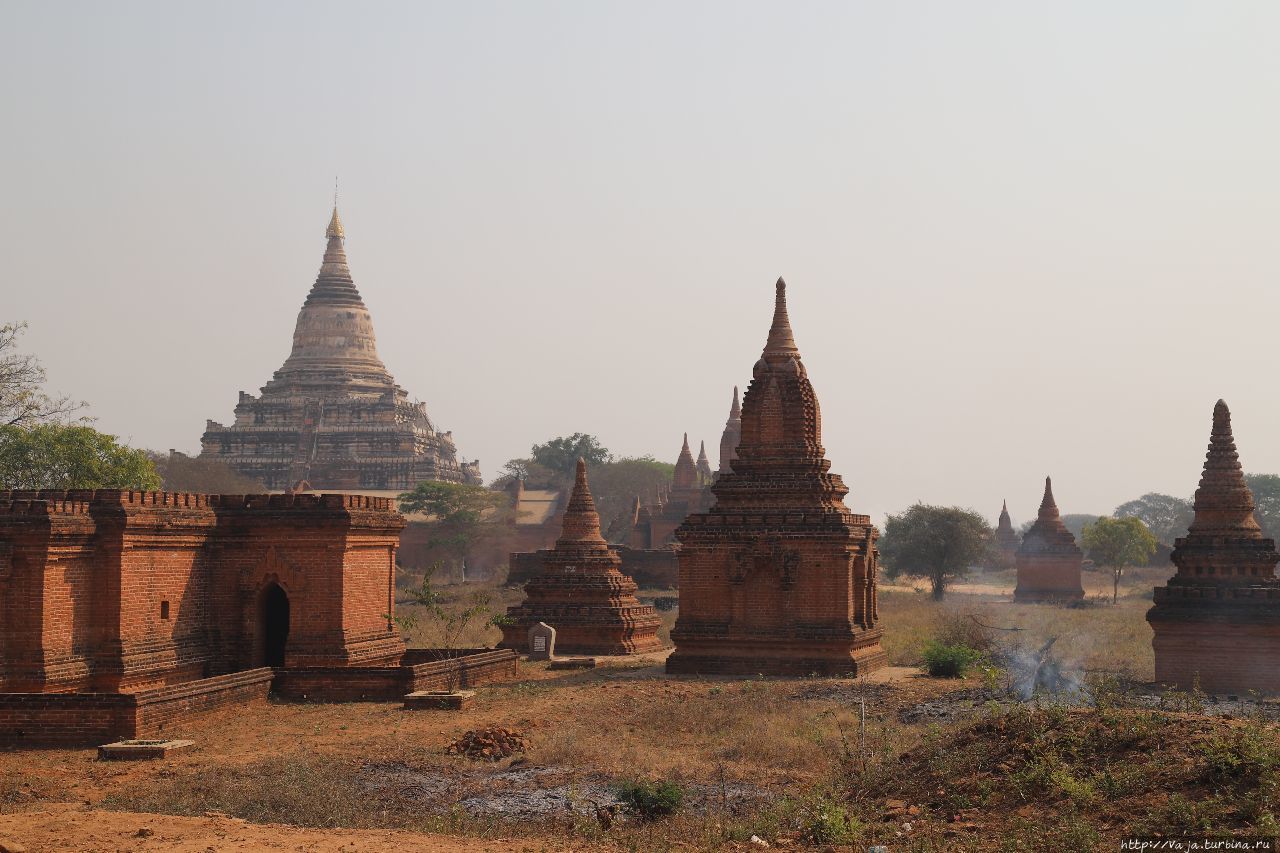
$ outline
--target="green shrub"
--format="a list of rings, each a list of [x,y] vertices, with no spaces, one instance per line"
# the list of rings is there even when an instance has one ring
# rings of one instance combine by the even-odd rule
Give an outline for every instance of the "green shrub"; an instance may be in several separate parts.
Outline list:
[[[812,844],[851,844],[857,841],[862,824],[845,807],[825,796],[820,797],[803,811],[801,820],[802,826],[801,830],[804,840]]]
[[[969,668],[984,659],[983,653],[971,647],[963,645],[950,645],[933,640],[924,649],[922,655],[926,669],[930,675],[936,677],[959,678],[964,676]]]
[[[615,794],[629,812],[643,820],[648,821],[675,813],[683,804],[685,793],[682,787],[675,783],[663,780],[653,782],[635,781],[621,783],[615,786]]]

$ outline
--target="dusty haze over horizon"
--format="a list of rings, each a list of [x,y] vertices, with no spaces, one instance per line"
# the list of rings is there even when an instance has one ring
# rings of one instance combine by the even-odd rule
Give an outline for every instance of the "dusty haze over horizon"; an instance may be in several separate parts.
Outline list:
[[[1280,400],[1274,388],[1280,189],[1280,6],[1267,3],[892,4],[622,3],[5,3],[0,62],[6,273],[1,321],[29,321],[22,347],[43,359],[52,389],[88,400],[99,427],[141,447],[197,452],[206,418],[229,424],[238,390],[256,393],[288,355],[295,318],[321,262],[335,173],[352,272],[374,320],[383,362],[489,480],[536,441],[584,430],[618,453],[675,460],[683,431],[706,442],[714,464],[733,385],[746,386],[770,322],[775,278],[786,277],[793,330],[822,405],[827,455],[851,489],[848,507],[879,519],[916,501],[971,506],[993,519],[1006,496],[1016,523],[1033,518],[1048,473],[1063,512],[1105,513],[1148,490],[1190,496],[1198,480],[1216,399],[1230,403],[1245,470],[1280,473]]]

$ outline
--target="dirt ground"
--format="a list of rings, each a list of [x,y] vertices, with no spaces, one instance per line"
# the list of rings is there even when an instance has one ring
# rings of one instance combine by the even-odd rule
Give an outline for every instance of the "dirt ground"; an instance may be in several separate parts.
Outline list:
[[[832,779],[875,778],[879,767],[891,778],[902,754],[938,742],[1006,702],[990,674],[956,680],[927,678],[917,666],[895,666],[858,680],[666,677],[662,653],[633,658],[602,658],[594,671],[550,671],[545,663],[522,662],[518,681],[479,689],[474,706],[462,711],[405,711],[399,703],[266,703],[218,712],[177,726],[165,736],[195,740],[195,746],[162,761],[100,762],[94,749],[0,751],[0,842],[16,842],[32,850],[651,850],[752,849],[749,839],[757,833],[776,846],[802,846],[847,824],[861,844],[895,842],[927,830],[937,837],[914,850],[999,849],[983,841],[953,815],[881,821],[882,803],[902,795],[882,780],[856,795],[834,793]],[[1046,633],[1063,636],[1056,647],[1107,673],[1129,663],[1138,684],[1150,679],[1150,629],[1142,619],[1152,578],[1126,577],[1120,607],[1063,608],[1016,605],[1009,600],[1012,578],[984,576],[958,586],[943,604],[922,593],[887,586],[881,599],[886,648],[895,664],[918,662],[920,646],[951,619],[1020,627],[1003,635],[1037,647]],[[678,815],[648,825],[617,817],[619,783],[665,779],[682,787],[687,798]],[[465,732],[493,726],[520,733],[528,744],[524,752],[486,762],[447,753]]]
[[[750,680],[667,678],[661,669],[666,652],[642,658],[603,658],[595,671],[552,672],[543,664],[521,663],[522,681],[480,689],[475,706],[461,712],[405,711],[397,703],[268,703],[209,714],[169,734],[194,740],[197,745],[161,761],[99,761],[94,749],[52,749],[0,752],[0,837],[32,850],[568,850],[617,849],[605,839],[563,837],[558,812],[539,808],[537,797],[552,797],[557,790],[584,792],[593,799],[607,798],[609,780],[655,774],[693,780],[728,773],[731,782],[705,797],[767,798],[808,779],[808,754],[784,760],[767,748],[760,756],[742,752],[741,740],[757,735],[777,741],[775,750],[797,752],[789,732],[769,728],[739,731],[739,718],[755,722],[754,710],[775,702],[779,718],[807,726],[862,696],[872,698],[875,715],[891,714],[965,683],[922,678],[916,668],[892,667],[862,679]],[[289,761],[328,762],[362,786],[355,795],[370,816],[308,813],[304,802],[312,797],[327,807],[326,782],[288,779]],[[530,740],[528,754],[493,765],[443,753],[463,732],[492,725],[518,730]],[[408,798],[423,811],[435,810],[437,825],[461,834],[387,829],[376,824],[399,821],[396,813],[375,813],[381,803]],[[694,705],[718,715],[725,730],[712,738],[679,711]],[[461,824],[448,824],[459,803],[479,805]],[[236,799],[224,781],[251,785],[246,799]],[[320,824],[314,828],[252,818],[279,814],[291,824]],[[571,798],[547,801],[553,809],[569,809]],[[807,729],[803,737],[821,741],[821,734]],[[511,783],[519,774],[529,774],[523,785]]]
[[[589,844],[575,844],[571,847],[511,839],[484,840],[393,830],[302,829],[280,824],[255,824],[229,816],[188,817],[98,810],[84,805],[58,804],[35,810],[0,816],[0,847],[15,840],[33,853],[37,851],[171,851],[175,853],[206,853],[210,851],[317,851],[321,853],[355,853],[359,851],[417,851],[437,853],[460,853],[464,851],[491,853],[602,849]]]

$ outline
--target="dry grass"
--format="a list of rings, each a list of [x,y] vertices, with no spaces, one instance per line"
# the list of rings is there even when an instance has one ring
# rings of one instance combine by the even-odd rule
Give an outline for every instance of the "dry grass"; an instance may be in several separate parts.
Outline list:
[[[1119,604],[1111,605],[1109,593],[1104,601],[1096,595],[1103,585],[1110,592],[1110,578],[1099,573],[1086,574],[1086,591],[1092,595],[1082,605],[1024,604],[1012,602],[1013,572],[975,576],[970,583],[957,584],[942,602],[934,602],[922,585],[914,591],[901,583],[889,586],[880,592],[880,612],[884,635],[883,644],[893,665],[918,665],[922,649],[950,620],[975,618],[986,625],[1020,630],[995,632],[1005,642],[1036,649],[1055,636],[1054,654],[1065,663],[1088,670],[1109,672],[1145,682],[1154,678],[1154,660],[1151,644],[1152,632],[1144,617],[1150,606],[1151,588],[1167,579],[1168,570],[1139,569],[1128,572],[1122,584]]]
[[[300,733],[282,751],[236,760],[243,747],[192,761],[177,773],[165,770],[117,783],[104,778],[110,807],[187,814],[216,810],[254,820],[313,826],[387,827],[486,835],[515,831],[564,843],[603,841],[628,850],[739,849],[754,834],[799,845],[883,843],[918,851],[1040,849],[1050,840],[1062,849],[1085,849],[1125,828],[1152,828],[1117,812],[1107,820],[1079,817],[1128,784],[1118,764],[1104,775],[1120,729],[1146,726],[1148,717],[1107,710],[1074,712],[1068,729],[1061,719],[994,714],[986,723],[903,724],[900,711],[952,691],[976,688],[980,681],[948,682],[919,678],[880,686],[842,680],[665,679],[641,662],[561,675],[540,664],[522,664],[523,682],[485,687],[472,710],[457,715],[413,714],[370,706],[274,706],[272,729],[261,741],[277,744],[286,730]],[[735,784],[764,794],[749,806],[688,809],[651,824],[629,823],[606,830],[590,816],[510,825],[469,817],[457,810],[433,814],[415,802],[389,796],[374,799],[354,781],[367,762],[392,761],[414,768],[460,773],[472,765],[443,753],[446,744],[467,729],[496,724],[512,727],[529,737],[528,766],[553,767],[596,780],[661,779],[703,793]],[[884,643],[893,664],[914,664],[930,638],[979,624],[1021,628],[1016,632],[988,631],[999,642],[1036,647],[1052,636],[1062,661],[1148,680],[1153,676],[1149,628],[1144,619],[1152,586],[1168,574],[1144,569],[1126,577],[1119,605],[1094,602],[1082,607],[1012,603],[1013,574],[984,575],[956,587],[942,603],[902,585],[888,585],[880,593]],[[1236,773],[1236,754],[1248,747],[1266,767],[1268,791],[1275,791],[1274,729],[1236,747],[1220,723],[1205,723],[1193,757],[1195,774],[1170,779],[1170,786],[1189,785],[1214,766]],[[523,590],[488,584],[440,586],[445,606],[466,607],[477,592],[488,595],[496,614],[523,599]],[[924,809],[909,837],[882,818],[885,798],[906,799]],[[1198,804],[1174,799],[1142,801],[1172,822],[1200,820]],[[454,641],[459,646],[493,645],[501,634],[480,618]],[[978,808],[984,831],[958,834],[946,821],[956,810]],[[1223,783],[1216,827],[1232,831],[1244,825],[1226,810],[1239,785]],[[439,645],[441,625],[426,618],[408,636],[412,645]],[[1010,801],[1004,764],[1020,779],[1029,811]],[[859,738],[858,696],[867,701],[866,736]],[[353,738],[334,739],[325,728],[350,724]],[[1091,593],[1110,586],[1110,578],[1098,575],[1086,582]],[[1165,749],[1182,743],[1142,728]],[[1260,800],[1253,825],[1271,819]],[[662,613],[664,640],[677,614]],[[20,780],[0,772],[0,789]],[[1150,785],[1132,796],[1152,797]]]
[[[711,779],[726,771],[736,779],[815,779],[829,772],[858,728],[856,708],[831,702],[796,701],[797,685],[793,682],[761,681],[711,681],[679,682],[651,681],[631,689],[605,683],[577,699],[574,715],[583,720],[611,720],[610,726],[558,725],[536,738],[533,758],[543,764],[595,767],[613,774],[636,774],[650,778]]]

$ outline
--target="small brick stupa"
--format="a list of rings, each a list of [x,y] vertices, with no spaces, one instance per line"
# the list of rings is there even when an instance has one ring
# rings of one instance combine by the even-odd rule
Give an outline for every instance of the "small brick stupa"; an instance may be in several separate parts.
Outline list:
[[[1021,542],[1018,535],[1013,529],[1006,501],[1002,506],[989,554],[989,561],[992,568],[1005,569],[1016,566],[1016,555]]]
[[[741,439],[742,429],[742,418],[739,397],[739,389],[735,385],[731,409],[720,441],[719,468],[716,474],[720,476],[730,470],[730,465],[736,457],[736,451]]]
[[[601,534],[600,521],[588,484],[585,461],[578,459],[576,482],[565,511],[562,533],[553,550],[542,552],[542,571],[525,584],[526,601],[507,610],[513,624],[502,626],[503,639],[498,647],[525,650],[529,629],[541,621],[556,629],[556,647],[559,652],[594,655],[622,655],[652,652],[663,647],[656,634],[661,621],[654,608],[637,601],[635,581],[620,572],[621,558],[611,550]]]
[[[1194,517],[1186,537],[1177,539],[1171,558],[1178,571],[1165,586],[1155,588],[1154,605],[1146,615],[1153,630],[1156,681],[1189,690],[1197,684],[1206,692],[1280,694],[1280,584],[1274,570],[1280,559],[1273,540],[1265,537],[1253,515],[1255,504],[1239,463],[1227,405],[1219,399],[1214,411],[1212,432],[1203,473],[1194,500]]]
[[[700,442],[700,451],[696,461],[696,469],[699,486],[709,485],[713,481],[714,477],[705,448],[705,441]]]
[[[1081,575],[1083,556],[1072,535],[1063,524],[1052,492],[1051,479],[1046,477],[1045,490],[1036,521],[1023,537],[1015,557],[1017,580],[1014,596],[1017,601],[1046,601],[1084,598]]]
[[[793,338],[787,314],[784,281],[778,279],[773,324],[742,406],[741,438],[735,458],[711,488],[717,503],[708,511],[690,515],[679,529],[680,612],[672,637],[677,647],[666,663],[668,672],[755,675],[857,675],[886,665],[876,611],[877,533],[868,516],[851,514],[842,501],[849,490],[831,469],[822,446],[820,408]]]

